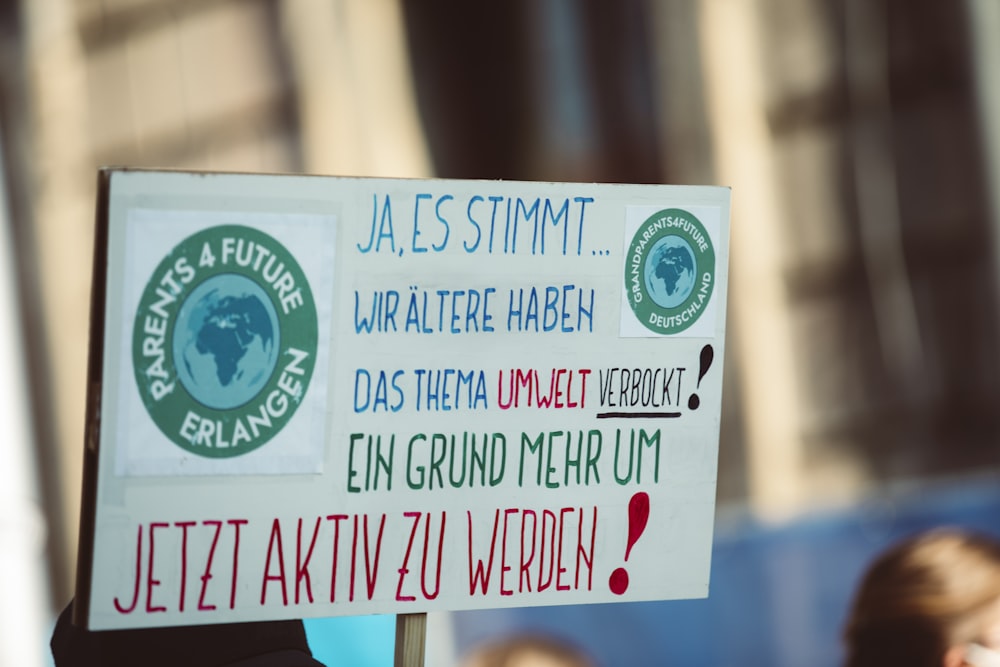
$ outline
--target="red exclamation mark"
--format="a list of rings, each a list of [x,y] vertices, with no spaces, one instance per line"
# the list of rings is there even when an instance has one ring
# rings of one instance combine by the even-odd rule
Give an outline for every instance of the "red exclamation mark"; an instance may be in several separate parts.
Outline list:
[[[629,502],[628,515],[629,524],[628,539],[624,560],[627,562],[632,548],[644,531],[648,520],[650,508],[649,495],[643,491],[633,495]],[[610,590],[617,595],[623,595],[629,586],[629,579],[628,574],[624,567],[619,567],[613,571],[609,579]]]

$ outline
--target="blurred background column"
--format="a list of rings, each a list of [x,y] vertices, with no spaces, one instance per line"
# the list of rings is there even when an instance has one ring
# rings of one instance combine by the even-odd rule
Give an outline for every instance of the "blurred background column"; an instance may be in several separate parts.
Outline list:
[[[430,177],[433,173],[430,158],[417,112],[401,8],[397,0],[317,2],[313,0],[287,0],[279,5],[284,38],[295,83],[301,144],[305,172],[333,175]]]
[[[32,381],[46,386],[35,407],[41,421],[40,446],[46,478],[56,483],[46,484],[55,568],[53,582],[56,597],[61,601],[69,597],[76,550],[86,378],[86,358],[90,297],[94,204],[92,189],[96,175],[90,161],[85,102],[87,94],[84,61],[75,20],[75,7],[66,0],[35,0],[21,3],[26,53],[27,104],[31,112],[26,182],[31,194],[31,215],[20,221],[24,239],[35,247],[22,247],[35,285],[33,291],[41,306],[45,324],[33,331],[32,354],[44,356],[44,363],[34,364]]]
[[[0,370],[0,424],[2,428],[0,439],[0,569],[3,574],[3,593],[0,597],[0,665],[33,667],[44,663],[44,644],[38,640],[44,637],[53,611],[50,602],[46,550],[46,521],[37,472],[38,468],[29,403],[30,390],[27,382],[22,323],[23,311],[19,303],[19,281],[15,266],[7,192],[6,163],[0,140]]]
[[[799,395],[794,369],[792,333],[783,273],[786,263],[782,224],[785,216],[778,193],[779,187],[766,112],[762,38],[756,0],[705,0],[701,3],[700,32],[709,123],[714,140],[714,159],[717,183],[739,185],[733,192],[731,219],[730,340],[740,361],[745,429],[749,504],[761,517],[775,519],[788,514],[803,503],[806,485],[799,436]]]
[[[994,0],[966,0],[969,31],[972,39],[972,66],[975,79],[975,90],[978,107],[978,125],[982,140],[985,178],[990,199],[994,254],[994,263],[1000,255],[1000,119],[1000,48],[1000,4]],[[996,277],[1000,280],[1000,266]]]

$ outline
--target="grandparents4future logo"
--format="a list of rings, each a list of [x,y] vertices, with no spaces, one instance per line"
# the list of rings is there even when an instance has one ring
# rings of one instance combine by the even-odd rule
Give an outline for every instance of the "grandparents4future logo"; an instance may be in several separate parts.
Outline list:
[[[705,312],[714,288],[716,264],[714,247],[709,233],[700,220],[688,211],[678,208],[668,208],[647,217],[634,233],[627,248],[624,279],[628,303],[637,320],[648,330],[660,335],[680,334],[694,325]]]
[[[306,276],[290,252],[269,234],[237,224],[207,228],[184,239],[160,262],[142,293],[133,327],[132,354],[135,376],[143,403],[159,430],[180,448],[205,457],[222,458],[241,456],[267,443],[289,422],[303,399],[313,373],[317,348],[317,313]]]

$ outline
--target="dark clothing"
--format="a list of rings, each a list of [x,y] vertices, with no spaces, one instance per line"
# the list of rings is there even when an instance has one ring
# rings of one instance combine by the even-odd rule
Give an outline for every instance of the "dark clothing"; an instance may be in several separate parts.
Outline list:
[[[56,667],[199,667],[325,667],[312,658],[302,622],[298,620],[106,631],[87,631],[72,624],[72,601],[59,617],[50,644]]]

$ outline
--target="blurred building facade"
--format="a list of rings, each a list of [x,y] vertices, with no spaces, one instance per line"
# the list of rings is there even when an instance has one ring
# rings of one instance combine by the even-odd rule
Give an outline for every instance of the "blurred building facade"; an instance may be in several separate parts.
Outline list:
[[[1000,31],[990,0],[599,0],[486,3],[379,0],[23,0],[0,11],[3,137],[39,443],[40,483],[47,493],[54,605],[71,594],[80,480],[95,176],[102,165],[380,176],[718,184],[733,186],[731,306],[720,456],[719,499],[774,519],[877,492],[884,484],[997,470],[1000,392],[997,303],[997,117],[985,112],[1000,65],[979,36]]]

